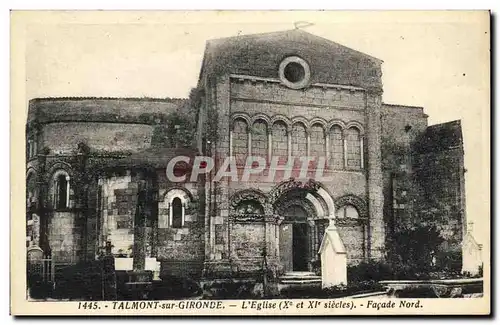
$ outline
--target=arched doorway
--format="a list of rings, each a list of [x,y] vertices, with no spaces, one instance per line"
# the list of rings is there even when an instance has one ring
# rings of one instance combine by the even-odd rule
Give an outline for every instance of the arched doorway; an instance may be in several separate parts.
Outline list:
[[[333,200],[320,183],[313,180],[302,181],[291,179],[277,185],[269,194],[270,201],[274,209],[275,214],[280,217],[280,222],[278,238],[279,254],[279,260],[284,272],[297,271],[310,271],[312,262],[318,258],[319,241],[318,230],[324,219],[328,219],[331,212],[335,211]]]
[[[309,265],[315,254],[314,239],[315,234],[313,221],[316,217],[317,213],[312,203],[307,199],[308,193],[301,189],[296,189],[286,193],[276,202],[275,211],[281,218],[279,241],[280,260],[285,272],[294,271],[309,271]]]
[[[285,220],[282,226],[282,246],[284,250],[292,250],[283,254],[284,260],[286,264],[286,269],[296,271],[308,271],[309,253],[309,247],[310,243],[309,236],[309,226],[307,223],[307,219],[308,215],[305,209],[299,205],[291,205],[283,211],[283,216]]]

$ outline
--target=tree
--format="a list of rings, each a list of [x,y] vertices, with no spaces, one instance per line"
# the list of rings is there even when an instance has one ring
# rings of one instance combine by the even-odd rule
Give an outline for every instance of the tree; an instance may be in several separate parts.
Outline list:
[[[431,272],[435,267],[436,259],[435,255],[439,248],[439,246],[443,241],[439,231],[434,225],[428,225],[422,224],[400,230],[394,237],[390,239],[391,243],[390,248],[393,252],[392,257],[393,266],[396,272],[410,273]]]

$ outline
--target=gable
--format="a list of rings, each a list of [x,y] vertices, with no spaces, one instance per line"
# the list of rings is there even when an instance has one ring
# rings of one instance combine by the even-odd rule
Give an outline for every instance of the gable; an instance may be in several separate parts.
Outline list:
[[[336,228],[330,228],[330,227],[325,230],[325,234],[321,243],[318,253],[321,254],[330,246],[336,254],[346,254],[346,250],[344,245]]]
[[[278,78],[279,65],[286,58],[296,56],[304,60],[309,64],[311,72],[311,84],[320,83],[355,86],[371,90],[382,90],[381,73],[381,60],[375,58],[331,41],[297,29],[288,31],[241,36],[212,40],[207,42],[200,79],[201,83],[208,77],[230,74],[246,75],[269,78]]]

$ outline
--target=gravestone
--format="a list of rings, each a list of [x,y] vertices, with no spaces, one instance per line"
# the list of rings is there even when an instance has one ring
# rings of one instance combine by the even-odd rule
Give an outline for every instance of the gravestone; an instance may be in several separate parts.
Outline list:
[[[40,247],[36,246],[30,246],[27,250],[27,282],[28,296],[36,298],[43,298],[47,297],[48,293],[44,285],[44,252]]]
[[[102,257],[102,272],[103,276],[102,281],[102,291],[104,300],[116,300],[117,295],[115,265],[115,259],[112,253],[112,245],[110,241],[106,242],[105,251],[104,255]]]
[[[29,246],[27,250],[27,256],[28,262],[37,262],[41,263],[41,261],[43,258],[43,251],[40,247],[36,246]]]
[[[474,276],[479,274],[483,264],[482,255],[482,245],[478,243],[472,234],[473,228],[473,223],[469,221],[467,232],[464,237],[462,244],[462,272],[468,273]]]
[[[347,259],[346,250],[335,225],[333,219],[330,219],[330,223],[325,232],[319,251],[321,258],[321,266],[322,288],[327,288],[333,286],[342,284],[347,285]]]
[[[35,279],[39,280],[42,279],[44,266],[43,264],[44,252],[40,247],[36,246],[30,246],[27,250],[27,265],[28,279]]]
[[[37,214],[33,213],[32,216],[33,223],[32,226],[32,241],[33,245],[38,246],[40,243],[40,218]]]

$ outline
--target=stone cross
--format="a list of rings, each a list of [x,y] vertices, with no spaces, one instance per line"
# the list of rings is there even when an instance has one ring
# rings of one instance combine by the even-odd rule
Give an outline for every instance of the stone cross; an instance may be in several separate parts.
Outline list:
[[[335,221],[335,217],[332,215],[327,219],[329,219],[329,223],[328,228],[332,229],[336,229]]]
[[[472,232],[473,230],[474,222],[468,222],[468,232]]]

